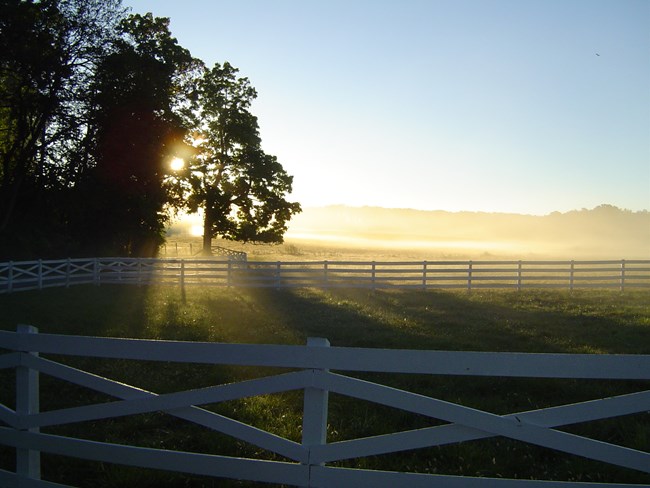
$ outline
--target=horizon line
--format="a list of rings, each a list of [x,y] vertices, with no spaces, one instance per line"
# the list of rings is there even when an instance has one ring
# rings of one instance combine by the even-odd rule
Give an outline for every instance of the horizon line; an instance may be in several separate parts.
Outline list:
[[[451,210],[440,208],[435,209],[431,208],[404,207],[384,206],[373,204],[356,204],[334,203],[325,204],[303,205],[303,210],[308,209],[322,209],[336,207],[344,207],[354,209],[370,209],[399,210],[423,212],[469,213],[494,214],[534,216],[547,216],[558,213],[563,214],[574,212],[587,211],[592,211],[602,207],[610,207],[623,212],[642,213],[646,213],[650,212],[650,208],[636,209],[631,209],[608,203],[603,203],[590,208],[586,207],[578,208],[573,208],[569,210],[555,210],[544,213],[538,213],[496,210],[472,210],[468,209],[458,210]]]

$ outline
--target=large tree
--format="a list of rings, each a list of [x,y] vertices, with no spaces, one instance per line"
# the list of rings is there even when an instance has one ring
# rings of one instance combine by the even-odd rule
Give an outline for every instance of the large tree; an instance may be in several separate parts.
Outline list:
[[[163,241],[167,215],[165,208],[171,197],[165,183],[170,161],[175,155],[184,154],[185,146],[183,142],[186,130],[180,112],[186,98],[190,95],[185,88],[193,86],[186,82],[202,65],[170,35],[168,18],[156,18],[149,14],[128,16],[120,25],[121,35],[99,65],[95,77],[91,99],[91,120],[88,153],[93,159],[93,168],[79,191],[84,191],[89,203],[83,210],[79,238],[86,241],[86,248],[93,252],[141,256],[153,256]]]
[[[79,138],[83,119],[80,115],[80,98],[86,91],[97,60],[113,35],[113,27],[122,15],[119,0],[44,0],[38,1],[2,0],[0,22],[0,248],[7,249],[7,243],[16,242],[18,234],[47,235],[49,231],[38,227],[52,220],[53,199],[59,201],[61,187],[71,184],[72,160],[67,153]]]
[[[148,14],[127,16],[119,0],[0,0],[0,211],[0,256],[7,258],[38,255],[44,257],[73,253],[133,255],[153,255],[162,241],[169,207],[202,208],[205,215],[205,250],[209,251],[212,237],[259,242],[281,242],[288,221],[301,207],[286,200],[293,181],[274,157],[263,152],[256,118],[249,111],[256,94],[247,79],[237,77],[237,70],[228,64],[208,70],[170,35],[169,20]],[[179,178],[170,177],[170,160],[177,155],[189,162]]]
[[[198,85],[197,104],[193,113],[194,119],[193,144],[197,149],[197,155],[189,161],[179,178],[185,183],[187,208],[193,212],[202,209],[204,222],[203,254],[211,254],[211,241],[216,237],[244,242],[281,243],[292,215],[301,211],[300,204],[286,200],[292,189],[292,176],[288,175],[275,156],[269,155],[262,150],[257,119],[250,111],[251,102],[256,98],[256,92],[247,78],[238,77],[238,70],[226,62],[222,65],[217,64],[211,69],[206,69]]]

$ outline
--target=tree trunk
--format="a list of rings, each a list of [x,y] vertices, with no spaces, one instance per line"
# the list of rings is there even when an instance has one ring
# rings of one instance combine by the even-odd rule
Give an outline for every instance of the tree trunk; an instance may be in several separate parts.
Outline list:
[[[15,180],[0,188],[0,202],[2,206],[0,209],[0,234],[2,234],[9,226],[11,222],[20,191],[21,185],[24,179],[22,172],[15,176]],[[9,178],[9,175],[4,175],[8,178]]]
[[[212,238],[212,228],[211,221],[208,214],[209,214],[207,207],[204,214],[203,229],[203,243],[201,255],[206,256],[212,256],[211,244]]]

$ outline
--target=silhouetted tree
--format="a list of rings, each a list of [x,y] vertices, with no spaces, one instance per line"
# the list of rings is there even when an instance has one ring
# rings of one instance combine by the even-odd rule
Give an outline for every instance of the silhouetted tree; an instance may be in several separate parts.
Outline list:
[[[72,184],[72,160],[66,156],[79,138],[73,137],[82,131],[83,119],[80,115],[80,97],[86,90],[97,59],[113,34],[113,26],[122,14],[117,0],[43,0],[39,2],[14,0],[2,0],[0,22],[0,249],[7,249],[7,243],[18,241],[26,234],[31,238],[51,233],[53,229],[38,229],[42,225],[57,220],[51,211],[64,199],[61,189]]]
[[[211,254],[211,239],[218,236],[226,239],[247,242],[280,243],[287,228],[287,224],[293,214],[300,212],[300,204],[287,201],[286,197],[292,190],[292,177],[287,174],[275,156],[264,153],[261,147],[257,118],[250,113],[250,104],[257,94],[248,79],[237,77],[238,70],[226,62],[205,71],[198,84],[197,104],[194,113],[194,141],[198,154],[188,162],[184,171],[179,175],[187,193],[186,205],[191,212],[203,209],[204,224],[203,247],[204,254]]]
[[[274,156],[262,152],[257,120],[248,110],[256,94],[246,78],[236,78],[237,70],[227,63],[208,70],[170,35],[168,18],[155,18],[152,14],[126,16],[119,0],[0,0],[0,211],[0,256],[18,258],[26,255],[44,257],[71,253],[152,256],[163,241],[169,208],[185,206],[191,210],[202,208],[205,214],[204,250],[209,251],[212,237],[259,242],[281,242],[289,220],[301,207],[285,198],[291,191],[292,180]],[[169,164],[174,155],[184,158],[189,165],[177,174],[171,176]]]
[[[163,241],[167,214],[165,207],[171,197],[165,182],[171,157],[186,150],[183,141],[185,130],[179,108],[189,95],[184,88],[189,85],[184,81],[203,65],[181,47],[169,32],[169,18],[156,18],[148,14],[130,16],[120,23],[121,36],[116,40],[112,49],[99,64],[92,87],[90,131],[88,153],[93,160],[93,167],[80,189],[89,205],[84,208],[78,234],[88,252],[143,256],[153,256]]]

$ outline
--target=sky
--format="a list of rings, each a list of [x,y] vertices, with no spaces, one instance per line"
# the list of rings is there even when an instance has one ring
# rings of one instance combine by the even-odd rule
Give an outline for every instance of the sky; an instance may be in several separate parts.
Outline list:
[[[308,207],[338,204],[431,210],[502,212],[542,215],[609,204],[636,211],[650,209],[650,0],[634,0],[122,0],[132,11],[170,18],[171,32],[181,45],[210,66],[228,61],[249,79],[259,94],[251,110],[258,118],[264,151],[275,155],[294,180],[290,199]]]

